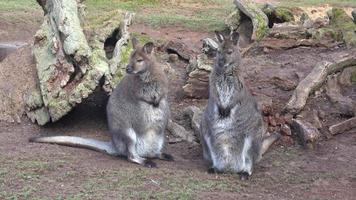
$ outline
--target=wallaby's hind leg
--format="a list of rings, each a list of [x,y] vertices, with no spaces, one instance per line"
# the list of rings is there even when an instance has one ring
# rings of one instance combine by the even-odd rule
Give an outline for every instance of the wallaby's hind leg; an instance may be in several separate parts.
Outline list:
[[[130,128],[131,129],[126,130],[124,135],[119,135],[122,137],[120,138],[119,138],[118,134],[114,134],[113,140],[116,146],[117,145],[121,143],[125,143],[126,145],[126,155],[128,160],[134,163],[136,163],[150,168],[155,167],[156,167],[156,163],[155,163],[140,156],[139,155],[137,152],[136,148],[137,138],[136,134],[134,130]],[[120,141],[125,140],[122,142]]]
[[[276,141],[280,139],[281,135],[278,133],[272,133],[274,134],[263,137],[263,141],[262,142],[260,152],[260,156],[264,155],[271,145]]]

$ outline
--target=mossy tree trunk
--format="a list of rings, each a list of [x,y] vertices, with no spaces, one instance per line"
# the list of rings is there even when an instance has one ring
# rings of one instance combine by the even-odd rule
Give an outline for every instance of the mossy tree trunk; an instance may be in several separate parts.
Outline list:
[[[127,63],[129,55],[132,49],[128,44],[129,36],[128,27],[131,23],[132,18],[132,14],[124,14],[118,11],[110,14],[110,19],[103,21],[90,22],[85,20],[85,8],[82,4],[83,0],[43,0],[38,2],[40,3],[45,13],[43,23],[40,29],[35,35],[33,51],[35,59],[38,78],[38,83],[39,89],[32,94],[27,100],[27,114],[31,120],[36,122],[41,125],[58,120],[65,115],[75,106],[80,103],[92,93],[98,87],[102,87],[105,91],[110,92],[123,75],[123,68]],[[100,83],[103,78],[105,84],[100,86]]]

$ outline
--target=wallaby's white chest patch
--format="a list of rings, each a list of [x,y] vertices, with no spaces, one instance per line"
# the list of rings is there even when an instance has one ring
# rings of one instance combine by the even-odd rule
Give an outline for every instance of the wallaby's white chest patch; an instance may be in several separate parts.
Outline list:
[[[161,125],[161,123],[164,123],[166,119],[166,110],[168,105],[166,99],[162,99],[160,103],[159,102],[159,107],[155,107],[150,105],[147,105],[147,103],[142,103],[141,106],[143,106],[143,118],[148,126],[155,125]]]
[[[220,117],[217,104],[214,104],[213,111],[214,114],[215,112],[215,120],[213,120],[211,126],[215,133],[223,132],[232,128],[236,126],[235,121],[232,117],[226,117],[222,118]],[[230,116],[234,116],[237,109],[238,108],[234,107],[231,109],[231,113]]]
[[[234,92],[234,88],[232,80],[229,80],[232,78],[221,77],[219,81],[216,84],[217,91],[218,97],[223,107],[227,107],[231,102],[233,99]]]

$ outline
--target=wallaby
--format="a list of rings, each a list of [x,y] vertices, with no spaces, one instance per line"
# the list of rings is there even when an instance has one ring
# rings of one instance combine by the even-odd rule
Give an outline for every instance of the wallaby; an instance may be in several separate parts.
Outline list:
[[[249,178],[252,173],[254,164],[260,160],[262,156],[271,144],[279,138],[278,134],[268,137],[264,137],[265,129],[263,125],[263,120],[256,101],[245,86],[244,82],[239,73],[239,69],[241,58],[238,46],[239,35],[236,31],[226,38],[221,32],[215,32],[219,45],[218,51],[215,59],[214,66],[209,78],[209,97],[208,104],[204,112],[201,123],[201,138],[204,158],[211,166],[208,171],[209,173],[232,172],[240,174],[240,178],[244,180]]]
[[[156,62],[153,54],[154,44],[151,42],[147,43],[142,47],[138,45],[137,39],[133,38],[132,43],[134,50],[131,55],[129,63],[126,68],[127,73],[112,92],[107,105],[107,117],[109,130],[112,137],[111,141],[105,142],[77,137],[65,136],[55,136],[31,138],[31,142],[50,143],[85,148],[103,152],[115,156],[126,156],[129,161],[149,167],[156,167],[156,164],[149,159],[156,158],[167,160],[173,160],[172,156],[161,152],[164,142],[164,134],[170,115],[169,105],[167,100],[168,86],[168,81],[164,72]]]

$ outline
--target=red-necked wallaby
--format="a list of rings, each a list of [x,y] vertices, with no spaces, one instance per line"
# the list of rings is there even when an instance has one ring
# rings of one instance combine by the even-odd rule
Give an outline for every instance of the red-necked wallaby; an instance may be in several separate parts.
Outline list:
[[[241,59],[238,47],[238,42],[239,36],[236,32],[227,37],[216,31],[216,36],[219,42],[219,46],[213,70],[210,76],[209,85],[209,98],[207,107],[204,112],[201,124],[201,140],[203,148],[204,159],[208,161],[211,166],[208,172],[223,172],[228,171],[240,174],[241,179],[247,179],[252,173],[254,164],[259,161],[262,155],[275,140],[279,137],[277,134],[269,137],[263,137],[265,130],[261,113],[258,108],[256,100],[252,96],[247,88],[246,88],[242,78],[238,72]]]
[[[173,160],[172,155],[161,153],[162,148],[164,144],[164,134],[170,115],[169,105],[167,100],[168,82],[166,75],[161,68],[156,62],[153,53],[154,44],[150,42],[146,44],[142,47],[138,45],[138,42],[134,37],[132,41],[134,49],[126,69],[127,75],[121,80],[112,93],[107,104],[107,117],[109,130],[112,136],[112,141],[106,142],[78,137],[64,136],[55,136],[31,138],[30,141],[44,143],[53,143],[63,145],[79,147],[100,151],[115,156],[126,156],[129,161],[150,167],[156,167],[156,164],[149,159],[158,158],[166,160]]]

